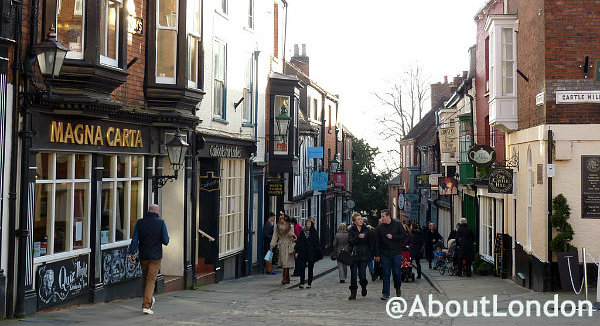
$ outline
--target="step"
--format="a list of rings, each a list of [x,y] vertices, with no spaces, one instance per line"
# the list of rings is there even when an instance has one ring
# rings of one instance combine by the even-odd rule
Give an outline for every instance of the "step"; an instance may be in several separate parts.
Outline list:
[[[216,274],[213,270],[213,272],[203,273],[197,273],[196,276],[196,286],[200,286],[204,285],[213,284],[216,282]]]
[[[165,275],[164,278],[164,293],[182,290],[184,289],[184,278],[181,276],[175,276]]]
[[[195,274],[200,274],[214,272],[214,266],[210,264],[206,264],[204,258],[199,258],[195,270]]]

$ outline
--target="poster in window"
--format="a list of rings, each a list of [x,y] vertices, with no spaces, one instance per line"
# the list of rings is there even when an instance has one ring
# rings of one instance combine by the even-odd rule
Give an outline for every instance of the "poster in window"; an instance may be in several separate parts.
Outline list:
[[[287,128],[282,124],[278,123],[276,117],[280,115],[283,110],[287,111],[287,114],[290,115],[290,96],[280,96],[275,96],[274,111],[273,123],[274,145],[274,155],[288,155],[288,142],[289,138],[287,134]]]

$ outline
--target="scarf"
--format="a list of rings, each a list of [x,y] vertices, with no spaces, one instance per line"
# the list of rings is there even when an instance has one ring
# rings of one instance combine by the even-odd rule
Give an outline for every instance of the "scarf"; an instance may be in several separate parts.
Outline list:
[[[306,227],[306,226],[301,230],[303,231],[305,236],[308,239],[309,238],[311,229]]]
[[[289,223],[283,223],[285,224],[278,223],[276,228],[276,232],[277,232],[280,238],[286,237],[291,229],[291,227]]]

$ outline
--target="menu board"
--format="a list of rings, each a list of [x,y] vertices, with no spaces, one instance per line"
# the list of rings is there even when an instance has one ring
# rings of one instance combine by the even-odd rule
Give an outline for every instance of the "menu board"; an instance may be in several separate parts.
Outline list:
[[[600,218],[600,156],[581,155],[581,160],[582,164],[581,171],[581,184],[582,188],[581,193],[582,218]]]

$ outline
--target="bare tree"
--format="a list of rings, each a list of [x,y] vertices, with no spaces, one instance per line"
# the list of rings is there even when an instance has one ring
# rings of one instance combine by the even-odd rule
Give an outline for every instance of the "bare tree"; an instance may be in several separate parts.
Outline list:
[[[429,80],[424,76],[422,68],[417,64],[412,64],[403,74],[402,78],[399,83],[393,83],[387,91],[382,93],[372,93],[387,109],[378,119],[379,124],[383,127],[380,132],[385,140],[392,140],[399,143],[421,119],[425,110],[424,106],[429,96]],[[388,150],[388,154],[400,154],[399,145],[397,149]]]

